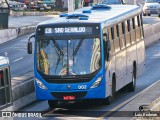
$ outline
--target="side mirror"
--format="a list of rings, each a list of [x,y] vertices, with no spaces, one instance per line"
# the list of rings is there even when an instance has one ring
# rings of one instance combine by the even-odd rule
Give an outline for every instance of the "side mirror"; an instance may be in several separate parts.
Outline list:
[[[28,43],[27,48],[28,54],[32,54],[32,42],[30,42],[30,39],[36,36],[34,35],[36,34],[34,34],[30,36],[28,40]]]

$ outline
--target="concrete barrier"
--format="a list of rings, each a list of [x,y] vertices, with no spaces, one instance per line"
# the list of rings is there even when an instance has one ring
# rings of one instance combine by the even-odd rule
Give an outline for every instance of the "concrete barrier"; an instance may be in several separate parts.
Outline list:
[[[55,11],[41,12],[37,11],[28,12],[26,11],[11,11],[10,16],[37,16],[50,15],[58,15],[63,13],[65,12]]]
[[[21,36],[22,36],[33,33],[35,30],[35,26],[27,26],[29,27],[18,28],[14,28],[8,29],[0,30],[0,44],[2,44],[9,41]]]
[[[0,44],[7,42],[13,39],[17,38],[17,29],[13,28],[15,29],[8,29],[0,30]]]
[[[150,25],[145,27],[144,29],[145,43],[146,48],[147,47],[156,42],[160,40],[160,22],[152,25]]]

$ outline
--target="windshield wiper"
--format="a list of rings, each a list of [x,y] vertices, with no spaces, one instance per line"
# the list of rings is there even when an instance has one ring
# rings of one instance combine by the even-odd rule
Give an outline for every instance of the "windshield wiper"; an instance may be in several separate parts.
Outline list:
[[[84,40],[85,39],[81,39],[77,46],[73,52],[73,56],[75,56],[77,53],[82,44]]]
[[[64,53],[63,52],[56,41],[53,39],[53,42],[56,48],[56,52],[58,55],[58,59],[56,64],[55,73],[56,73],[57,68],[60,61],[60,57],[61,55],[63,59]]]

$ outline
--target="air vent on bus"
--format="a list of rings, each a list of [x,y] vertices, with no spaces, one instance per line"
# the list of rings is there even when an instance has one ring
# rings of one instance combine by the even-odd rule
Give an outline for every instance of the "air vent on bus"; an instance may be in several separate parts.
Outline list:
[[[60,17],[67,17],[69,15],[67,14],[60,14]]]
[[[95,10],[100,9],[100,10],[103,9],[101,10],[105,9],[107,10],[111,9],[111,7],[106,5],[107,4],[97,4],[93,6],[91,10]]]
[[[79,14],[73,14],[69,15],[65,18],[70,19],[85,18],[89,18],[88,17],[87,15]]]
[[[83,10],[83,13],[91,13],[91,10]]]

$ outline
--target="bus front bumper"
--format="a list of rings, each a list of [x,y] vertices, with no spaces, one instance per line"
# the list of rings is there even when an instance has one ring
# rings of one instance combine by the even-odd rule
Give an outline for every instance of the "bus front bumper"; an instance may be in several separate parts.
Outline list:
[[[85,90],[72,90],[62,91],[48,90],[44,90],[38,87],[36,87],[36,96],[38,100],[57,100],[61,101],[66,100],[65,97],[67,97],[67,96],[72,98],[72,100],[73,100],[77,101],[75,100],[91,99],[102,99],[106,97],[105,90],[106,90],[104,85],[94,88],[90,89],[92,88]]]

